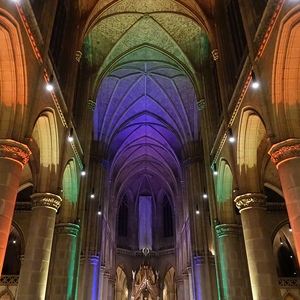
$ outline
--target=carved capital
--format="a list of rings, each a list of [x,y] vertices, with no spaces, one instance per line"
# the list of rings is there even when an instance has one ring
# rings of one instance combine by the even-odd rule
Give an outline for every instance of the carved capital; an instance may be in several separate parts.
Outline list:
[[[195,256],[194,258],[194,262],[196,266],[203,265],[205,264],[205,256],[203,255],[199,256]]]
[[[13,140],[5,139],[0,139],[0,158],[5,158],[12,159],[16,161],[22,165],[22,168],[28,161],[31,154],[31,152],[27,146],[21,143],[17,142]]]
[[[248,193],[246,194],[240,195],[236,197],[234,201],[236,205],[240,212],[245,209],[254,208],[259,208],[266,209],[266,196],[262,194],[258,193]]]
[[[232,224],[220,224],[222,225],[217,225],[215,228],[218,238],[224,237],[225,236],[241,236],[242,234],[242,228],[240,225]]]
[[[89,256],[88,259],[90,264],[93,265],[97,266],[99,261],[99,257],[97,256]]]
[[[80,226],[76,224],[70,223],[59,223],[55,225],[55,234],[57,235],[61,234],[62,235],[68,235],[76,237],[78,233]]]
[[[88,101],[88,108],[93,111],[95,110],[96,106],[96,102],[90,99]]]
[[[199,99],[201,100],[197,101],[197,106],[199,111],[203,110],[206,106],[206,102],[205,99]]]
[[[75,58],[77,62],[80,62],[82,56],[82,52],[78,50],[77,50],[75,54]]]
[[[214,48],[211,52],[212,56],[215,62],[217,59],[218,61],[219,55],[217,47],[215,50]]]
[[[48,207],[57,211],[61,204],[62,200],[60,196],[54,194],[48,193],[36,193],[32,195],[31,194],[32,202],[32,207],[33,209],[37,207]]]
[[[271,157],[271,159],[278,169],[279,164],[287,160],[300,157],[300,139],[289,139],[284,141],[283,141],[273,145],[268,152]]]

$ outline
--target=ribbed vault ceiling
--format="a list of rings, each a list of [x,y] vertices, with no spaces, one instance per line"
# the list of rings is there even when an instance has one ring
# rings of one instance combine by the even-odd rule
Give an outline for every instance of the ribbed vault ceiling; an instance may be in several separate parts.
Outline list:
[[[127,1],[120,1],[96,14],[95,9],[89,21],[92,26],[89,30],[85,42],[84,59],[94,81],[94,87],[96,91],[96,108],[94,114],[94,129],[95,139],[105,145],[103,150],[110,162],[110,175],[115,194],[130,190],[135,194],[150,193],[155,196],[162,190],[173,196],[178,195],[178,187],[182,178],[182,162],[194,148],[193,141],[199,142],[199,113],[196,102],[202,92],[200,87],[201,61],[207,50],[207,38],[197,22],[195,15],[184,7],[172,1]]]

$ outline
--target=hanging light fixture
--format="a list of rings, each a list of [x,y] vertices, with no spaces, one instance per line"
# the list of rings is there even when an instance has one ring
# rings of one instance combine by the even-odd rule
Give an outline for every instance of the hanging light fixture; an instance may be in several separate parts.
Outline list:
[[[99,217],[102,213],[101,209],[101,205],[99,205],[98,213]]]
[[[204,187],[203,192],[203,198],[206,199],[208,198],[208,196]]]
[[[196,213],[197,215],[200,214],[199,208],[197,204],[196,206]]]

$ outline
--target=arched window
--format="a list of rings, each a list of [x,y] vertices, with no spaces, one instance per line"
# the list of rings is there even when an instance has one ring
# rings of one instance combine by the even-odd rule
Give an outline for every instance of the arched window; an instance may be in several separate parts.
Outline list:
[[[295,258],[292,251],[285,246],[281,246],[278,250],[278,256],[279,268],[280,268],[279,272],[279,276],[282,277],[296,277],[297,275],[295,262]]]
[[[118,235],[122,237],[127,237],[128,227],[128,199],[126,193],[123,197],[121,204],[119,208],[118,221]]]
[[[167,196],[165,195],[163,199],[163,219],[164,233],[164,237],[172,237],[173,235],[173,224],[172,209]]]
[[[21,262],[20,258],[21,252],[21,238],[18,231],[12,226],[8,241],[5,258],[2,273],[4,275],[19,275],[21,266]]]

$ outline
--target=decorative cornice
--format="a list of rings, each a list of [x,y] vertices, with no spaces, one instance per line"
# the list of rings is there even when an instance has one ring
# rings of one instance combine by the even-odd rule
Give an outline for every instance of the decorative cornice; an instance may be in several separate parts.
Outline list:
[[[290,139],[283,141],[273,145],[268,152],[271,157],[271,159],[275,164],[277,168],[282,162],[295,158],[300,158],[300,139]]]
[[[68,235],[76,237],[80,228],[80,226],[76,224],[70,223],[59,223],[55,225],[55,234],[57,235],[61,234],[62,235]]]
[[[217,225],[215,228],[218,238],[224,237],[227,236],[242,236],[242,228],[240,225],[234,224],[220,224],[222,225]]]
[[[266,209],[266,198],[268,198],[264,195],[259,193],[249,193],[241,195],[240,195],[236,197],[234,201],[236,205],[240,212],[245,209],[255,208],[259,208]]]
[[[32,207],[33,209],[37,207],[48,207],[57,211],[61,204],[62,200],[60,196],[54,194],[48,193],[36,193],[32,195],[31,194],[32,202]]]
[[[16,202],[15,207],[15,211],[22,212],[31,212],[32,208],[32,203],[30,202]]]
[[[5,139],[0,139],[0,158],[5,158],[12,159],[16,161],[22,165],[22,167],[27,163],[31,154],[31,152],[27,146],[21,143],[17,142],[13,140]]]

